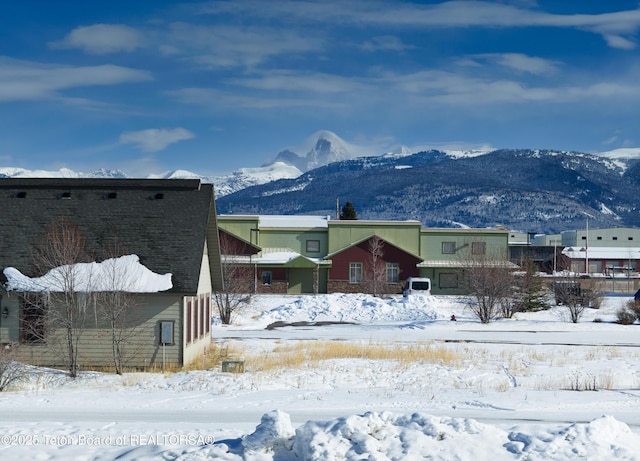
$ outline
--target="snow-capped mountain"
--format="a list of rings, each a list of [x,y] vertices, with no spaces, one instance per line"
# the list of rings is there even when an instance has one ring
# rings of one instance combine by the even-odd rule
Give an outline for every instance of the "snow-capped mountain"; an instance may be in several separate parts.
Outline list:
[[[303,173],[295,166],[282,162],[275,162],[262,167],[254,168],[242,168],[235,171],[228,175],[215,177],[211,180],[215,186],[216,197],[221,197],[238,191],[248,187],[264,184],[281,179],[295,179]]]
[[[415,152],[405,147],[399,147],[390,152],[378,153],[347,143],[331,132],[319,131],[301,148],[284,150],[277,155],[274,162],[255,168],[242,168],[223,176],[208,177],[182,169],[147,176],[159,179],[197,178],[215,185],[218,212],[238,214],[334,214],[336,200],[352,201],[362,219],[413,219],[431,227],[492,227],[498,225],[525,231],[555,232],[583,226],[584,213],[594,216],[592,227],[640,226],[640,198],[637,193],[640,185],[640,149],[621,149],[595,154],[549,150],[515,149],[473,149],[455,147]],[[52,171],[0,168],[0,177],[127,178],[123,171],[102,169],[89,173],[80,173],[67,169]],[[300,156],[295,150],[307,153]]]
[[[100,169],[90,173],[77,172],[66,168],[62,168],[58,170],[30,170],[21,168],[7,167],[0,167],[0,178],[85,178],[127,178],[128,176],[122,170]]]
[[[584,227],[584,212],[594,217],[590,225],[603,227],[640,226],[640,197],[637,193],[640,183],[640,159],[634,156],[630,159],[614,158],[610,156],[549,150],[503,149],[486,153],[474,152],[449,153],[438,151],[425,151],[406,156],[383,155],[336,162],[306,172],[297,178],[277,181],[247,188],[218,199],[217,209],[220,213],[243,214],[334,214],[336,200],[353,202],[361,219],[419,220],[427,227],[493,227],[501,224],[510,229],[550,233]]]
[[[374,152],[363,152],[363,148],[348,143],[332,132],[327,130],[323,130],[317,132],[308,139],[306,145],[313,141],[313,145],[305,155],[301,155],[289,149],[280,152],[273,163],[282,163],[292,165],[303,172],[335,162],[353,159],[359,156],[377,154]]]
[[[302,156],[291,149],[283,150],[275,157],[274,161],[260,167],[241,168],[229,174],[220,176],[206,176],[186,170],[177,170],[169,171],[159,174],[148,174],[147,179],[200,179],[205,182],[215,184],[217,197],[222,197],[249,187],[256,186],[283,179],[293,179],[298,177],[306,171],[333,163],[356,158],[361,156],[379,154],[364,147],[348,143],[332,132],[327,130],[321,130],[309,137],[299,149],[306,153]],[[7,167],[0,169],[0,177],[28,177],[87,178],[91,177],[108,178],[129,178],[123,171],[102,169],[89,173],[83,173],[64,168],[55,171],[31,170]],[[400,146],[387,156],[406,156],[412,153],[410,149]]]

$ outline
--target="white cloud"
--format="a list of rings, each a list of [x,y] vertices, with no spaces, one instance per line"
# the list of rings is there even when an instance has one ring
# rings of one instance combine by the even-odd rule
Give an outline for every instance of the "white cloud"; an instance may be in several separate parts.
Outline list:
[[[472,27],[547,27],[580,29],[601,35],[611,47],[630,49],[636,44],[629,38],[640,30],[640,9],[619,11],[614,13],[592,14],[556,14],[543,12],[533,4],[528,9],[529,1],[511,5],[499,2],[454,0],[433,5],[420,5],[402,2],[386,2],[382,0],[366,0],[346,2],[302,2],[289,0],[271,3],[269,8],[263,8],[259,2],[242,2],[210,4],[204,11],[209,14],[233,14],[245,16],[257,16],[283,21],[307,22],[313,24],[321,22],[340,24],[373,24],[388,27],[416,27],[441,28]]]
[[[140,32],[133,28],[125,25],[115,24],[94,24],[96,25],[78,27],[74,29],[61,40],[50,42],[49,47],[53,49],[80,49],[89,54],[108,54],[123,51],[130,52],[143,46],[143,38]]]
[[[276,56],[322,50],[324,46],[322,40],[315,39],[311,33],[299,34],[287,29],[266,27],[201,26],[187,23],[173,23],[165,40],[170,41],[162,46],[162,50],[169,50],[174,53],[181,51],[188,54],[195,63],[214,68],[228,68],[238,66],[252,67],[264,62]]]
[[[632,41],[621,36],[616,35],[606,34],[604,37],[608,45],[613,48],[623,49],[630,50],[636,48],[636,43]]]
[[[191,139],[195,137],[193,133],[183,128],[180,127],[172,129],[149,129],[138,131],[133,131],[122,133],[119,139],[121,144],[132,143],[139,149],[144,152],[156,152],[164,149],[169,145],[181,141]]]
[[[398,37],[387,35],[381,36],[374,37],[370,40],[365,42],[360,46],[363,50],[372,52],[377,51],[392,51],[401,52],[413,47],[404,44]]]
[[[237,93],[230,91],[221,91],[210,88],[183,88],[185,89],[167,92],[167,94],[182,103],[200,105],[214,110],[255,109],[267,109],[301,107],[307,107],[317,109],[331,107],[329,108],[345,107],[345,101],[331,100],[325,97],[312,97],[312,95],[306,94],[286,97],[261,94],[262,95],[248,95],[241,92]]]
[[[80,87],[113,85],[132,82],[151,80],[151,75],[144,71],[113,65],[85,66],[71,66],[49,65],[6,58],[0,58],[0,101],[32,100],[44,98],[58,97],[61,90]]]
[[[521,72],[529,73],[537,75],[550,74],[557,71],[557,63],[553,61],[537,57],[532,57],[524,54],[516,53],[489,53],[487,54],[481,54],[472,56],[471,58],[484,59],[505,67]]]

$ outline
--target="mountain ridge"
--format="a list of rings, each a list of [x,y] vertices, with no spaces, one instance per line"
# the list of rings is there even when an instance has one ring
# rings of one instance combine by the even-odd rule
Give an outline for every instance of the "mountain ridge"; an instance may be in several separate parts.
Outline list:
[[[640,199],[635,199],[640,169],[640,162],[636,157],[623,161],[587,153],[531,149],[502,149],[479,155],[457,156],[434,150],[401,157],[386,156],[366,157],[332,163],[304,173],[299,178],[277,181],[247,188],[218,199],[219,213],[241,214],[335,214],[335,199],[353,202],[361,219],[416,219],[428,227],[489,227],[502,226],[516,230],[552,233],[584,226],[585,214],[593,215],[592,226],[611,227],[640,225]]]
[[[146,176],[157,179],[197,178],[215,185],[218,211],[223,214],[336,214],[336,202],[352,201],[361,219],[419,220],[427,227],[494,227],[499,225],[515,230],[551,233],[584,226],[585,215],[593,216],[591,226],[640,226],[640,199],[634,199],[640,176],[640,149],[626,148],[595,154],[547,149],[479,149],[423,150],[415,153],[402,145],[391,152],[371,156],[363,147],[347,143],[331,132],[325,130],[315,133],[315,142],[308,138],[305,156],[288,149],[277,154],[273,162],[254,168],[242,168],[223,176],[204,176],[185,170],[176,170]],[[0,177],[80,177],[129,178],[122,170],[99,169],[91,173],[78,173],[64,167],[57,171],[31,170],[7,167],[0,169]]]

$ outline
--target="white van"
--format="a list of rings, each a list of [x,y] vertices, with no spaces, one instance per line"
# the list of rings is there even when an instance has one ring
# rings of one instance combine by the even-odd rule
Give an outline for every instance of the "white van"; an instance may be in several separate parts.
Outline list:
[[[404,281],[403,288],[403,296],[407,296],[412,293],[421,294],[431,295],[431,281],[429,278],[415,277],[409,277]]]

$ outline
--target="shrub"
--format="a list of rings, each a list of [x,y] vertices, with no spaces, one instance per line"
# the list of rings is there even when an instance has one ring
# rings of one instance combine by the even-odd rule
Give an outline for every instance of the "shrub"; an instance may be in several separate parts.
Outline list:
[[[631,310],[627,307],[623,307],[616,312],[617,320],[618,323],[624,325],[629,325],[634,323],[637,317],[636,313]]]
[[[637,319],[640,320],[640,304],[636,304],[635,300],[630,300],[627,304],[627,309],[629,310],[635,314]]]
[[[0,392],[4,391],[26,379],[27,375],[25,367],[21,364],[13,360],[13,353],[12,348],[9,348],[0,346]]]

